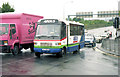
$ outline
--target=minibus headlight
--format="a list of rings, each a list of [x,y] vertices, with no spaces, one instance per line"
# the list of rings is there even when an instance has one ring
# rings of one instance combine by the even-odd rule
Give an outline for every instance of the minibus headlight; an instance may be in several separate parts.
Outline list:
[[[34,45],[37,45],[36,41],[35,43],[34,41]]]
[[[61,45],[61,43],[58,43],[58,45]]]
[[[4,45],[8,45],[8,41],[3,41]]]
[[[61,43],[55,43],[55,45],[61,45]]]

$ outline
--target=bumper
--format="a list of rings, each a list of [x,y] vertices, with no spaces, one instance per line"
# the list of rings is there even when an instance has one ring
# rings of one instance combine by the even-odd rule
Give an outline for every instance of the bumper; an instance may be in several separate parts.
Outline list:
[[[62,51],[62,49],[60,48],[56,49],[52,49],[42,48],[34,48],[35,53],[36,52],[45,53],[51,53],[52,54],[57,53]]]
[[[0,46],[0,52],[7,52],[5,51],[9,52],[10,46]]]
[[[96,42],[99,43],[103,41],[101,39],[97,39]]]

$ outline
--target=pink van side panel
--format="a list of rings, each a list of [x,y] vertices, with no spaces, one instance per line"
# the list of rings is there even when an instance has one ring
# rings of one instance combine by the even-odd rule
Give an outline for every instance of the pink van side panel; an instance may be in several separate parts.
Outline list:
[[[42,16],[34,15],[23,13],[2,13],[1,12],[0,17],[2,17],[2,19],[7,18],[8,19],[15,18],[16,19],[21,18],[22,15],[30,16],[35,17],[39,17],[41,19],[44,17]]]
[[[20,36],[21,40],[20,42],[23,43],[31,43],[32,42],[33,43],[34,38],[37,27],[37,22],[38,20],[43,18],[44,17],[31,15],[25,14],[24,13],[21,19],[22,23],[21,22],[22,26],[19,26],[22,28],[20,29],[21,37]]]
[[[28,14],[22,13],[16,14],[12,13],[14,14],[9,13],[11,14],[6,13],[4,14],[0,14],[1,17],[2,15],[2,23],[16,23],[17,29],[18,29],[18,33],[19,43],[21,44],[32,43],[34,39],[35,32],[37,27],[37,23],[35,23],[39,20],[43,18],[43,16],[40,16]]]

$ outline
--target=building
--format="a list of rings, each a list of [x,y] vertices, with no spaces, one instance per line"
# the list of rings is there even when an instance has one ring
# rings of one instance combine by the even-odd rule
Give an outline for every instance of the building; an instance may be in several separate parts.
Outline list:
[[[77,12],[76,15],[77,18],[93,18],[93,12]],[[77,17],[77,15],[78,15],[78,16]]]
[[[97,17],[99,18],[103,18],[114,17],[118,17],[118,11],[98,11]]]
[[[100,18],[108,18],[112,17],[112,18],[120,16],[117,14],[120,12],[116,11],[98,11],[97,14],[95,14],[92,12],[77,12],[76,15],[77,18],[95,18],[93,17]]]

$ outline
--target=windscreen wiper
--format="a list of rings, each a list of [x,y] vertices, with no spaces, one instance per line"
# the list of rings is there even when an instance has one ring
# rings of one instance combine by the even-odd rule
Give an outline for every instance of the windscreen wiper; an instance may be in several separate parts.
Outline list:
[[[54,38],[53,39],[56,37],[60,37],[56,35],[52,35],[53,36],[49,36]]]
[[[46,35],[41,35],[40,36],[36,36],[37,38],[46,37],[50,37]]]

